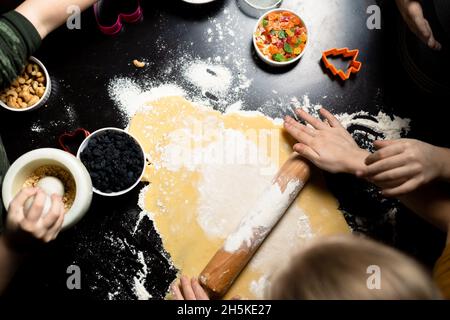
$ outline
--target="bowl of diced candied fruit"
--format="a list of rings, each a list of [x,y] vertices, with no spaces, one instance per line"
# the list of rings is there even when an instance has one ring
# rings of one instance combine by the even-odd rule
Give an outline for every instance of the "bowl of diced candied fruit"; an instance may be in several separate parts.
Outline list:
[[[307,27],[303,19],[296,13],[290,10],[284,9],[275,9],[264,14],[258,21],[253,36],[253,43],[258,56],[265,62],[272,66],[285,66],[297,62],[304,54],[309,42],[309,36]]]

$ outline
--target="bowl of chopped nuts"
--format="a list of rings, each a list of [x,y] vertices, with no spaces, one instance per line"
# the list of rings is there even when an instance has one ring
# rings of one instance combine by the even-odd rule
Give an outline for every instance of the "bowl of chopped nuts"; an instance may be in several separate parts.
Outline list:
[[[21,75],[13,81],[9,87],[0,92],[0,106],[8,110],[15,112],[25,112],[34,110],[44,105],[50,96],[51,90],[51,81],[47,70],[40,60],[34,57],[30,57],[29,61]]]

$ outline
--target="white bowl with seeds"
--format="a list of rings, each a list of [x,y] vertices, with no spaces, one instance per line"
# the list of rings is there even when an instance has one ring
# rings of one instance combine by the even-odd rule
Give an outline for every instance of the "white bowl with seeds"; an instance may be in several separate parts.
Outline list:
[[[41,61],[32,56],[26,66],[24,70],[20,76],[12,82],[11,86],[0,92],[0,106],[10,111],[17,112],[26,112],[34,110],[44,105],[47,101],[51,92],[51,81],[47,70]]]

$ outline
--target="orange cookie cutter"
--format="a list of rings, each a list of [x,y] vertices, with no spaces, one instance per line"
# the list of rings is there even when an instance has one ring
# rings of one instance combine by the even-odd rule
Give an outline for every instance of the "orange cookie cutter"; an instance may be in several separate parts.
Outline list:
[[[347,48],[334,48],[324,51],[322,54],[322,60],[326,68],[330,70],[335,77],[337,75],[344,81],[348,80],[352,74],[356,74],[360,71],[362,67],[362,63],[357,60],[359,53],[358,49],[351,50]],[[352,59],[349,64],[346,73],[341,69],[337,69],[327,58],[331,56],[341,56],[347,58],[351,57]]]

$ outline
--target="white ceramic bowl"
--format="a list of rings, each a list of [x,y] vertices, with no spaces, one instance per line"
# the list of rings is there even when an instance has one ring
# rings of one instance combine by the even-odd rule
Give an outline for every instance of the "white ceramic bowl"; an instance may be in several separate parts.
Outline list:
[[[110,127],[106,127],[108,128],[103,128],[96,131],[92,133],[83,141],[78,150],[77,154],[77,158],[81,160],[81,154],[88,144],[91,139],[101,133],[105,131],[117,131],[125,134],[132,138],[137,144],[142,152],[143,160],[144,158],[143,164],[142,171],[139,178],[132,186],[125,190],[119,192],[107,193],[101,191],[93,187],[93,191],[97,194],[104,196],[111,197],[119,196],[127,193],[136,187],[141,180],[144,174],[145,170],[146,161],[145,160],[145,153],[143,148],[139,141],[130,134],[124,130],[118,128]]]
[[[284,67],[295,63],[301,59],[306,51],[309,45],[310,39],[310,33],[308,28],[306,24],[299,14],[291,10],[280,8],[271,10],[262,15],[259,19],[254,29],[252,37],[253,39],[253,44],[257,54],[259,58],[269,65],[275,67]],[[263,54],[257,46],[256,39],[255,35],[258,28],[264,18],[269,14],[273,12],[280,12],[278,11],[289,12],[297,16],[305,27],[308,38],[305,47],[303,51],[300,55],[293,59],[289,61],[283,62],[278,62],[270,59]]]
[[[71,173],[76,185],[76,195],[73,205],[65,215],[62,229],[66,229],[71,227],[79,221],[89,209],[92,199],[92,183],[88,172],[80,160],[69,153],[61,150],[49,148],[44,148],[31,151],[23,155],[12,164],[5,176],[2,189],[2,196],[5,208],[8,208],[10,203],[16,195],[22,188],[25,181],[35,169],[44,165],[56,165],[61,167]]]
[[[21,109],[11,108],[9,107],[4,103],[0,100],[0,106],[10,111],[17,112],[27,112],[35,110],[39,108],[45,104],[50,96],[51,92],[51,80],[49,74],[47,70],[41,61],[36,58],[32,56],[29,59],[30,62],[33,62],[37,64],[45,75],[46,81],[46,88],[43,95],[39,101],[35,104],[29,107]]]
[[[245,0],[237,0],[238,5],[241,10],[247,15],[254,18],[258,18],[265,13],[271,10],[275,9],[279,7],[283,1],[284,0],[275,0],[267,1],[266,5],[260,4],[262,5],[256,5],[251,2],[253,1]]]

